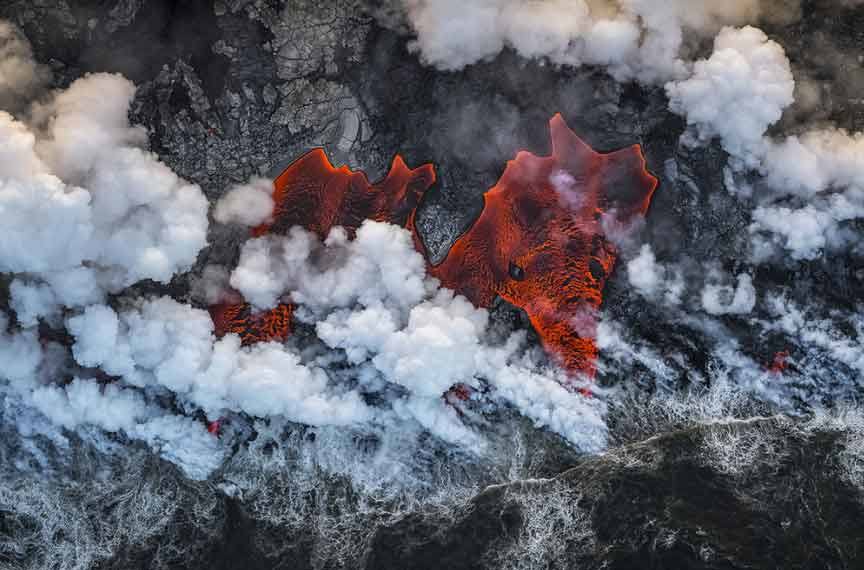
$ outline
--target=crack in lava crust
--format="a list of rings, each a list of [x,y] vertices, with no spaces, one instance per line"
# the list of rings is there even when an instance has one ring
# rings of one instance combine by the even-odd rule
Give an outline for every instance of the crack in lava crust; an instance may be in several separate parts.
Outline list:
[[[659,181],[649,173],[639,144],[608,154],[597,153],[570,130],[561,116],[556,114],[550,121],[552,155],[542,157],[523,151],[509,162],[499,182],[484,195],[484,208],[477,220],[456,241],[442,263],[428,268],[430,274],[477,306],[488,307],[497,296],[526,311],[546,350],[572,375],[593,376],[597,351],[595,341],[597,312],[602,301],[602,290],[619,253],[612,238],[626,234],[645,213]],[[422,194],[436,181],[431,163],[410,170],[397,154],[386,179],[371,185],[364,173],[332,167],[323,150],[315,149],[295,162],[273,183],[275,208],[272,221],[253,229],[253,236],[284,232],[297,224],[324,239],[333,227],[343,226],[351,237],[366,218],[400,225],[412,232],[417,250],[426,253],[413,221]],[[290,333],[291,305],[285,304],[255,315],[248,304],[222,304],[211,308],[218,335],[237,331],[245,343],[285,339]]]

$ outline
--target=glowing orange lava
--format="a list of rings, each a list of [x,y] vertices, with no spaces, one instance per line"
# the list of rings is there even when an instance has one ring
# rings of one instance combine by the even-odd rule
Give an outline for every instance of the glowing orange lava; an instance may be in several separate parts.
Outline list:
[[[274,182],[274,197],[275,208],[272,222],[263,224],[253,230],[253,235],[258,236],[271,232],[284,233],[292,226],[301,226],[325,239],[333,227],[342,226],[352,236],[363,221],[369,219],[413,228],[413,218],[422,193],[435,182],[435,171],[430,163],[414,169],[409,169],[400,155],[395,156],[386,178],[372,185],[364,173],[352,171],[346,166],[334,168],[322,149],[315,149],[291,164]]]
[[[206,429],[210,434],[218,437],[220,433],[222,425],[221,418],[213,421],[206,423]]]
[[[443,285],[467,297],[477,306],[488,307],[497,295],[526,312],[547,350],[568,372],[594,375],[596,318],[602,299],[602,290],[618,256],[613,237],[624,235],[645,214],[658,181],[646,170],[645,159],[638,144],[609,154],[598,154],[571,131],[559,114],[550,119],[552,155],[541,157],[522,151],[508,164],[499,182],[484,195],[484,209],[469,229],[457,239],[443,262],[428,269]],[[351,236],[365,219],[390,222],[410,229],[417,249],[426,254],[413,222],[421,194],[435,182],[435,173],[430,163],[412,170],[397,155],[385,180],[371,185],[363,173],[333,167],[322,150],[316,149],[292,164],[275,182],[273,221],[255,228],[252,235],[259,236],[271,232],[283,233],[296,224],[325,238],[332,227],[343,226]],[[253,314],[247,304],[216,306],[212,311],[218,334],[239,332],[244,342],[284,339],[290,332],[291,305],[282,305],[266,313]]]
[[[342,226],[352,238],[363,221],[368,219],[396,224],[413,230],[414,216],[421,194],[435,182],[435,171],[430,163],[415,169],[408,168],[400,156],[396,155],[386,178],[372,185],[364,173],[352,171],[345,166],[337,169],[330,162],[322,149],[315,149],[291,164],[274,182],[274,213],[271,221],[253,229],[253,236],[260,236],[271,232],[284,233],[293,226],[300,226],[315,233],[323,240],[333,227]],[[231,332],[239,334],[244,344],[259,342],[284,340],[291,332],[292,305],[284,303],[268,311],[254,312],[248,303],[223,303],[210,308],[218,337]]]
[[[210,312],[217,336],[221,337],[229,333],[235,333],[239,335],[243,345],[258,342],[283,341],[291,334],[291,319],[294,308],[291,304],[282,303],[267,311],[254,312],[251,306],[247,303],[222,303],[210,307]]]
[[[441,280],[443,285],[464,295],[477,306],[488,307],[497,296],[525,310],[548,352],[559,360],[567,371],[593,375],[597,350],[595,345],[596,315],[602,300],[602,290],[615,262],[618,250],[609,236],[624,233],[645,214],[658,181],[646,169],[644,157],[638,144],[606,155],[597,153],[570,130],[560,115],[555,115],[550,122],[553,154],[544,158],[522,151],[508,164],[499,182],[484,195],[485,203],[482,213],[469,230],[458,239],[442,263],[430,268],[430,273]]]
[[[776,352],[773,357],[772,362],[769,368],[769,372],[776,374],[783,374],[787,369],[789,364],[788,361],[791,353],[787,350],[781,350],[783,351]]]

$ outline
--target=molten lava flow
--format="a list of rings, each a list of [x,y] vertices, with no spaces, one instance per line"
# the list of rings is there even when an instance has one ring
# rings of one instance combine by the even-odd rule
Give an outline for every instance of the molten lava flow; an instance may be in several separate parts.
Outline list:
[[[323,240],[333,227],[342,226],[351,238],[363,221],[368,219],[395,224],[413,229],[415,211],[422,193],[435,182],[435,173],[432,164],[426,164],[414,169],[409,169],[400,156],[396,156],[386,177],[376,184],[371,184],[364,173],[352,171],[344,166],[337,169],[330,163],[323,150],[315,149],[291,164],[274,182],[274,214],[271,221],[253,229],[253,236],[261,236],[268,233],[286,233],[292,226],[300,226],[316,234]],[[230,333],[239,333],[244,344],[266,341],[283,341],[290,333],[293,307],[285,302],[270,310],[256,313],[248,303],[224,303],[210,308],[218,337]]]
[[[206,423],[206,429],[210,434],[218,437],[220,433],[222,421],[219,419]]]
[[[486,307],[498,296],[525,310],[548,352],[557,358],[568,372],[592,375],[597,351],[595,343],[596,315],[602,300],[602,290],[618,254],[611,237],[626,232],[646,211],[658,182],[646,169],[644,157],[638,144],[610,154],[598,154],[571,131],[559,114],[550,120],[553,153],[541,158],[523,150],[508,164],[499,182],[484,195],[485,203],[482,213],[469,230],[458,239],[443,262],[429,270],[445,286],[463,294],[477,306]]]
[[[646,170],[645,159],[638,144],[609,154],[598,154],[571,131],[559,114],[550,119],[552,154],[543,158],[523,151],[509,162],[499,182],[484,195],[484,209],[472,226],[456,241],[443,262],[428,269],[430,274],[480,307],[488,307],[497,296],[525,310],[548,352],[571,374],[594,375],[596,318],[602,299],[602,290],[618,254],[613,238],[624,235],[645,214],[658,181]],[[322,150],[316,149],[295,162],[275,180],[273,220],[254,229],[253,235],[260,236],[270,232],[285,233],[291,226],[301,226],[324,239],[333,227],[343,226],[351,237],[365,219],[385,221],[409,228],[419,251],[426,253],[413,222],[421,194],[435,182],[434,168],[428,164],[412,170],[397,155],[385,180],[371,185],[363,173],[333,167]],[[284,339],[290,332],[291,305],[283,304],[267,312],[254,314],[248,304],[223,304],[212,309],[217,333],[238,332],[245,343]]]
[[[790,356],[790,352],[786,350],[783,350],[775,353],[768,371],[774,374],[783,374],[786,370],[788,366],[788,360]]]
[[[301,226],[325,239],[333,227],[341,226],[346,229],[351,237],[363,221],[367,219],[411,227],[419,198],[435,181],[435,173],[432,164],[425,164],[416,169],[409,169],[399,154],[394,158],[388,175],[373,186],[363,172],[353,172],[346,166],[337,169],[332,166],[322,149],[315,149],[294,162],[275,180],[273,221],[253,229],[253,235],[258,236],[271,232],[284,233],[293,226]]]
[[[254,312],[248,303],[221,303],[210,308],[210,312],[215,328],[217,336],[222,336],[229,333],[235,333],[239,335],[243,344],[251,344],[256,342],[283,341],[291,334],[291,319],[293,312],[293,306],[283,302],[268,311]]]

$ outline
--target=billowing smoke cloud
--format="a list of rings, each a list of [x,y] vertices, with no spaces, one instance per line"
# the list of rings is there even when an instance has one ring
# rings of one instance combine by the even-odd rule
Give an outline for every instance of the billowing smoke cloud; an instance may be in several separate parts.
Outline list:
[[[792,104],[794,85],[788,61],[782,48],[754,27],[738,29],[726,28],[716,37],[713,54],[706,60],[696,62],[692,76],[684,80],[667,84],[671,110],[685,116],[694,133],[702,140],[718,137],[723,147],[732,157],[734,170],[756,169],[765,177],[761,183],[771,191],[753,213],[753,259],[758,262],[771,257],[777,247],[788,250],[795,259],[810,259],[829,249],[842,249],[855,239],[843,223],[864,216],[862,193],[864,147],[860,133],[851,134],[837,129],[820,129],[807,131],[800,135],[776,139],[766,136],[767,128],[778,121],[784,109]]]
[[[486,0],[466,4],[450,0],[402,0],[409,23],[417,37],[413,45],[425,62],[444,70],[455,70],[498,55],[506,46],[527,58],[543,58],[557,64],[572,66],[589,65],[605,65],[616,78],[655,82],[681,77],[687,75],[687,34],[712,35],[721,25],[750,23],[769,13],[772,18],[795,17],[798,11],[797,3],[760,2],[756,0],[739,0],[721,3],[708,1],[604,0],[599,1],[573,0]]]
[[[220,300],[234,288],[261,309],[285,299],[297,305],[296,317],[316,327],[313,340],[243,346],[236,334],[217,339],[209,313],[169,297],[135,298],[126,288],[146,279],[166,284],[193,265],[206,242],[208,204],[199,188],[181,179],[146,149],[146,131],[129,123],[128,112],[136,88],[121,76],[95,73],[76,80],[64,91],[48,94],[21,119],[0,113],[0,220],[0,272],[9,276],[10,314],[0,313],[3,395],[42,413],[50,422],[69,430],[90,426],[145,442],[194,478],[204,478],[222,463],[227,443],[210,433],[222,418],[239,416],[269,418],[313,426],[417,426],[444,440],[478,452],[484,447],[471,390],[492,388],[488,398],[515,408],[584,449],[602,449],[606,432],[601,398],[587,399],[562,387],[554,369],[546,372],[526,355],[522,334],[502,344],[489,343],[488,315],[426,276],[425,263],[405,229],[367,221],[350,242],[343,229],[335,229],[325,242],[297,227],[286,236],[267,236],[247,241],[233,273],[209,265],[193,285],[193,294],[209,303]],[[254,227],[273,216],[272,183],[258,179],[230,190],[215,207],[214,219]],[[14,70],[3,77],[21,88],[39,73],[26,43],[16,34]],[[40,324],[68,334],[71,342],[52,342],[39,333]],[[461,396],[444,399],[443,395],[454,385],[463,385]]]
[[[750,275],[742,273],[737,278],[737,284],[733,286],[719,282],[722,277],[715,273],[709,277],[709,281],[701,291],[702,308],[708,313],[713,315],[736,314],[747,314],[752,311],[756,303],[756,292]]]
[[[603,403],[567,391],[556,381],[517,361],[519,338],[497,347],[486,344],[488,316],[425,275],[425,261],[414,249],[409,231],[384,224],[366,223],[353,241],[339,228],[323,243],[297,227],[286,237],[269,236],[248,241],[229,283],[261,308],[284,298],[298,304],[298,317],[317,324],[318,341],[329,351],[316,355],[287,344],[265,343],[243,348],[235,334],[217,340],[209,313],[166,297],[146,299],[121,298],[118,308],[106,304],[106,297],[144,279],[165,282],[189,267],[205,244],[207,203],[197,187],[187,184],[141,147],[147,141],[143,131],[129,125],[126,115],[135,88],[119,76],[93,75],[78,80],[39,111],[45,121],[30,126],[4,114],[1,135],[5,139],[0,196],[7,230],[0,239],[0,270],[15,276],[9,289],[18,330],[3,338],[9,364],[1,373],[15,396],[67,430],[89,425],[147,442],[168,459],[180,463],[190,477],[204,477],[221,463],[223,444],[190,416],[199,412],[212,422],[235,412],[257,417],[277,417],[315,427],[413,421],[442,439],[480,450],[483,439],[442,396],[453,384],[501,386],[495,397],[522,410],[538,424],[559,432],[580,448],[599,449],[604,443]],[[217,219],[251,225],[265,220],[273,211],[261,180],[233,190],[217,207]],[[43,320],[66,330],[74,340],[70,351],[57,343],[43,349],[36,326]],[[366,399],[372,394],[387,405],[370,406]],[[341,373],[329,369],[335,360],[344,362]],[[2,330],[16,330],[4,317]],[[56,381],[72,376],[68,385]]]
[[[117,323],[110,320],[110,310],[100,305],[109,293],[116,293],[145,278],[167,284],[176,273],[190,268],[206,243],[208,204],[200,189],[177,176],[146,148],[146,131],[130,125],[127,116],[135,90],[131,83],[118,75],[94,74],[77,80],[61,93],[39,93],[39,89],[49,77],[33,59],[28,43],[10,24],[0,21],[0,104],[14,111],[39,94],[42,102],[29,109],[27,122],[0,110],[0,221],[5,229],[0,236],[0,273],[6,274],[14,320],[0,312],[3,393],[38,409],[56,423],[70,429],[90,424],[148,442],[166,457],[183,461],[191,476],[204,476],[218,464],[222,452],[201,424],[155,404],[152,395],[120,385],[106,385],[83,370],[75,370],[65,346],[41,338],[36,326],[42,321],[62,327],[61,310],[85,310],[82,317],[94,322],[90,336],[104,335],[99,344],[82,347],[80,363],[87,367],[110,357],[105,346],[118,341]],[[193,447],[208,452],[188,454]]]
[[[439,289],[437,281],[426,276],[424,259],[414,248],[410,232],[395,226],[366,221],[351,242],[341,228],[334,229],[322,245],[314,235],[296,227],[286,236],[267,236],[247,241],[230,282],[244,297],[264,308],[283,300],[298,304],[298,317],[314,325],[318,336],[328,347],[343,350],[348,363],[361,369],[357,377],[367,384],[366,389],[380,391],[390,385],[406,392],[407,399],[395,402],[395,413],[412,418],[444,440],[475,444],[478,436],[464,427],[453,409],[442,401],[441,395],[456,384],[479,388],[482,381],[499,389],[497,395],[542,425],[547,425],[579,447],[596,449],[602,446],[604,429],[600,416],[603,404],[599,400],[587,402],[560,386],[560,378],[551,378],[513,360],[521,343],[518,335],[502,346],[487,345],[488,314],[447,290]]]
[[[261,308],[272,307],[288,290],[292,301],[314,310],[320,307],[350,307],[356,302],[368,307],[386,299],[403,309],[419,303],[436,285],[425,277],[425,260],[414,249],[410,234],[390,225],[366,223],[358,231],[355,239],[349,242],[346,232],[340,228],[331,232],[323,246],[314,235],[298,227],[293,228],[287,236],[267,236],[251,240],[244,245],[238,265],[231,275],[231,284],[251,302]],[[313,256],[322,258],[316,266],[309,262]]]
[[[270,219],[273,213],[274,204],[272,196],[273,190],[273,183],[269,179],[255,178],[246,184],[231,188],[216,204],[213,215],[215,220],[221,223],[236,223],[248,227],[256,226]]]
[[[244,245],[238,267],[231,273],[211,266],[200,279],[200,298],[212,303],[233,288],[260,309],[287,300],[297,305],[297,318],[315,333],[305,340],[243,347],[235,334],[217,340],[207,312],[167,297],[138,299],[123,295],[124,289],[144,279],[165,283],[192,266],[206,242],[208,205],[199,188],[184,181],[146,150],[146,132],[130,125],[127,117],[135,86],[117,75],[96,74],[79,79],[63,92],[48,95],[23,119],[0,113],[0,272],[9,275],[12,315],[0,315],[1,389],[69,430],[88,424],[146,442],[193,477],[205,477],[220,464],[227,444],[206,431],[204,422],[241,414],[319,426],[419,426],[443,440],[482,452],[482,408],[490,401],[515,409],[584,450],[602,450],[607,439],[605,394],[584,397],[562,386],[564,379],[525,346],[523,333],[493,342],[487,313],[445,290],[425,274],[425,264],[404,229],[368,221],[352,241],[338,228],[323,243],[304,230],[253,239]],[[717,138],[732,158],[730,180],[747,168],[759,171],[768,190],[753,215],[754,260],[768,258],[777,247],[790,249],[794,257],[810,258],[826,247],[851,242],[839,222],[860,217],[860,136],[836,130],[812,131],[779,140],[765,134],[791,103],[795,85],[783,49],[755,28],[723,28],[755,21],[763,12],[757,0],[724,3],[638,0],[611,2],[491,0],[469,3],[403,0],[422,60],[451,71],[494,56],[506,48],[560,65],[602,65],[616,78],[666,84],[672,110],[686,117],[690,144]],[[12,28],[0,28],[0,92],[29,99],[44,79],[26,44]],[[645,297],[680,305],[685,286],[680,271],[659,263],[647,245],[626,267],[630,283]],[[213,211],[216,221],[252,226],[268,220],[274,210],[268,181],[255,180],[229,191]],[[702,288],[701,308],[710,315],[748,315],[758,300],[750,275],[712,279]],[[637,361],[661,378],[672,378],[672,367],[648,346],[633,346],[614,322],[603,322],[598,329],[598,345],[616,361]],[[766,371],[730,341],[713,348],[713,357],[741,384],[764,390]],[[691,41],[719,32],[712,55],[694,64],[689,52]],[[67,330],[73,341],[70,348],[41,338],[36,327],[42,323]],[[796,319],[785,318],[782,331],[824,339]],[[857,367],[857,354],[825,339],[825,346]],[[708,333],[722,336],[713,322],[699,321]]]
[[[35,62],[30,45],[18,29],[8,22],[0,20],[0,108],[10,110],[16,110],[46,84],[49,78],[49,72]]]
[[[762,185],[771,190],[752,213],[752,261],[761,262],[786,249],[794,259],[811,259],[828,250],[841,250],[856,242],[848,223],[864,216],[861,188],[861,134],[834,129],[815,129],[796,136],[771,139],[765,133],[794,101],[795,83],[783,48],[754,26],[730,27],[767,20],[786,24],[801,16],[799,2],[744,0],[729,2],[659,2],[652,0],[588,1],[561,1],[487,0],[469,5],[447,0],[402,0],[403,10],[416,38],[412,45],[424,62],[444,70],[455,70],[494,57],[507,47],[525,57],[542,59],[566,66],[595,65],[605,67],[615,79],[666,84],[671,110],[685,117],[689,126],[684,142],[702,144],[716,138],[731,157],[729,190],[745,197],[751,193],[750,185],[737,181],[731,172],[757,171],[763,175]],[[691,46],[716,33],[713,53],[706,59],[693,62]],[[807,94],[806,83],[797,92]]]
[[[338,395],[329,391],[326,373],[321,368],[302,366],[299,356],[274,343],[256,345],[241,350],[238,336],[232,335],[215,342],[212,322],[207,312],[164,297],[142,302],[136,307],[118,315],[106,306],[91,306],[81,315],[69,319],[68,328],[76,339],[72,351],[78,364],[97,367],[135,387],[162,386],[217,420],[225,411],[234,410],[257,416],[284,415],[293,421],[316,425],[338,425],[366,419],[369,411],[356,394]]]
[[[667,303],[673,305],[680,304],[685,288],[685,281],[681,271],[669,268],[658,263],[650,244],[644,244],[641,248],[638,255],[627,263],[627,274],[629,282],[638,293],[650,299],[662,299]]]
[[[666,88],[672,111],[684,115],[697,136],[704,141],[716,136],[730,155],[746,161],[761,155],[766,128],[780,120],[783,110],[793,102],[794,82],[789,63],[781,46],[771,40],[760,30],[749,26],[741,29],[725,28],[715,37],[713,53],[710,58],[695,63],[690,77],[682,81],[669,83]]]
[[[0,271],[15,276],[10,287],[11,305],[23,330],[3,339],[7,353],[2,374],[17,394],[58,424],[71,429],[83,424],[94,425],[147,441],[169,458],[185,458],[190,475],[202,476],[214,468],[222,454],[202,425],[149,404],[142,395],[119,386],[103,386],[90,378],[76,378],[65,387],[53,384],[65,374],[51,358],[64,352],[57,344],[43,350],[34,328],[42,317],[56,320],[61,306],[82,307],[102,301],[106,293],[115,292],[145,278],[167,283],[176,272],[190,267],[205,242],[207,203],[199,188],[180,179],[153,155],[141,148],[147,139],[144,132],[129,125],[126,115],[135,88],[120,76],[94,75],[78,80],[37,111],[44,116],[44,125],[29,126],[4,113],[0,114],[0,217],[5,230],[0,238]],[[188,458],[180,448],[195,444],[208,451]],[[92,331],[110,338],[110,329],[103,326]],[[82,359],[85,365],[92,365],[93,353]],[[4,316],[0,325],[5,332],[10,324]],[[13,82],[25,80],[5,75]]]
[[[789,251],[795,259],[812,259],[827,251],[845,250],[850,246],[858,247],[860,240],[856,233],[850,229],[848,222],[864,218],[864,135],[837,129],[821,129],[806,132],[802,135],[769,142],[762,163],[762,169],[777,199],[787,203],[768,203],[761,205],[754,211],[751,231],[754,235],[754,257],[758,260],[766,258],[779,247]]]
[[[113,385],[102,386],[95,381],[76,378],[66,386],[47,385],[38,387],[30,394],[29,401],[34,407],[55,423],[67,429],[74,429],[86,425],[97,426],[109,432],[123,432],[135,439],[140,439],[158,450],[163,457],[181,465],[190,477],[198,479],[206,477],[222,460],[223,451],[211,435],[207,433],[201,424],[189,418],[165,413],[159,407],[147,405],[140,393]]]
[[[131,83],[116,75],[98,74],[79,79],[39,111],[46,116],[44,130],[28,126],[5,113],[0,114],[0,136],[5,143],[0,154],[0,219],[5,229],[0,240],[0,271],[16,275],[12,305],[21,308],[29,323],[37,316],[50,316],[60,304],[74,308],[100,301],[106,293],[118,291],[145,278],[167,283],[175,273],[189,268],[206,242],[208,204],[199,188],[181,179],[143,147],[147,133],[128,124],[127,111],[135,90]]]
[[[223,451],[215,440],[205,431],[203,425],[188,418],[175,415],[148,401],[143,394],[119,385],[103,385],[95,379],[74,377],[68,385],[56,384],[65,374],[65,348],[53,343],[43,346],[35,329],[27,329],[14,333],[7,332],[10,323],[7,315],[0,313],[0,355],[5,365],[0,374],[0,394],[5,398],[13,398],[7,405],[19,400],[37,409],[53,422],[68,429],[90,424],[111,432],[122,432],[130,437],[148,442],[167,459],[178,462],[191,478],[205,478],[221,461]]]
[[[540,426],[548,426],[582,449],[599,449],[606,443],[602,400],[587,399],[562,387],[561,381],[518,357],[523,335],[516,335],[503,345],[487,345],[488,315],[427,277],[422,257],[414,250],[409,232],[396,226],[366,221],[350,243],[339,228],[324,242],[296,227],[289,236],[261,238],[248,242],[235,274],[244,274],[250,283],[277,282],[287,287],[279,295],[298,304],[298,314],[316,323],[317,336],[327,348],[344,350],[344,369],[338,373],[327,368],[335,362],[333,352],[309,358],[293,347],[270,342],[242,348],[236,334],[216,340],[208,313],[168,298],[134,301],[131,307],[118,312],[106,305],[92,305],[65,322],[75,340],[71,352],[78,365],[99,369],[120,380],[101,392],[94,381],[77,380],[66,387],[42,386],[30,396],[36,407],[66,428],[88,423],[164,445],[165,435],[153,435],[152,430],[183,427],[180,417],[146,403],[161,393],[170,393],[182,410],[200,410],[212,421],[237,411],[254,417],[278,417],[312,426],[325,426],[413,421],[444,440],[480,450],[483,438],[441,396],[455,383],[478,388],[484,383],[494,388],[494,397],[517,408]],[[249,253],[263,243],[279,241],[280,256],[270,256],[271,265],[256,265]],[[172,458],[192,463],[183,465],[192,476],[208,473],[194,451],[174,449]],[[366,404],[368,396],[391,401],[386,407]],[[32,363],[19,375],[35,375]],[[267,271],[276,271],[284,281],[274,279]],[[212,455],[213,448],[194,445]]]

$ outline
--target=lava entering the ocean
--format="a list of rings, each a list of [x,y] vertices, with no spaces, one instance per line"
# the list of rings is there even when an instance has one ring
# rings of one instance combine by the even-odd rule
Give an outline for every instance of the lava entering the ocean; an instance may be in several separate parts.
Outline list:
[[[608,154],[597,153],[574,134],[559,114],[550,119],[552,155],[541,157],[522,151],[509,163],[497,184],[484,194],[484,207],[478,219],[455,242],[443,262],[429,267],[429,273],[479,307],[488,307],[497,296],[526,311],[546,350],[571,374],[593,375],[597,350],[595,343],[596,318],[602,299],[602,290],[618,255],[612,236],[628,231],[645,213],[658,182],[648,171],[639,144]],[[342,225],[351,237],[365,219],[390,222],[412,231],[417,249],[425,254],[425,249],[413,223],[421,195],[435,182],[435,171],[430,163],[411,170],[398,155],[385,179],[372,185],[363,173],[333,167],[322,150],[317,148],[295,162],[275,180],[273,220],[252,230],[255,237],[271,232],[283,233],[297,224],[325,239],[331,228]],[[237,331],[245,343],[284,339],[290,332],[291,305],[283,304],[267,312],[254,314],[248,304],[225,304],[211,309],[219,335]]]

